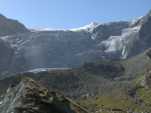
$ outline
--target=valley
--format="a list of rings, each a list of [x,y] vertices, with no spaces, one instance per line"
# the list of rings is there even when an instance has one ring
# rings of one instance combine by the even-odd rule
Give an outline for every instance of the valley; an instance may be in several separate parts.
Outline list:
[[[75,29],[61,30],[40,30],[27,28],[21,23],[15,20],[6,17],[0,14],[0,52],[1,50],[0,59],[0,113],[150,113],[151,111],[151,31],[150,33],[151,26],[151,12],[142,17],[132,21],[121,21],[105,23],[92,23],[89,25]]]

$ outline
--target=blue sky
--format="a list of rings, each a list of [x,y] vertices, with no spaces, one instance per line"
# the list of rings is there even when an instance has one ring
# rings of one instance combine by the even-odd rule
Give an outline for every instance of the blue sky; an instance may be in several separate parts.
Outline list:
[[[0,0],[0,13],[10,18],[13,18],[18,20],[26,25],[27,27],[32,28],[36,28],[36,27],[40,28],[44,27],[55,28],[62,28],[66,29],[79,27],[88,24],[93,21],[98,22],[104,22],[122,20],[130,20],[135,18],[141,16],[145,15],[151,8],[151,0]]]

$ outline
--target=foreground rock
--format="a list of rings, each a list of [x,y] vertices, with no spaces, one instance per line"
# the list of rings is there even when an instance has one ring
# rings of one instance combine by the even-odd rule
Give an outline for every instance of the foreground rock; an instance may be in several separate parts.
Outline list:
[[[33,80],[28,78],[27,80],[27,78],[23,80],[16,86],[11,85],[6,94],[4,98],[1,102],[0,109],[0,113],[84,113],[84,112],[86,113],[87,111],[79,105],[75,103],[71,100],[70,99],[65,97],[61,94],[56,92],[51,92],[47,90],[47,89],[37,83]]]

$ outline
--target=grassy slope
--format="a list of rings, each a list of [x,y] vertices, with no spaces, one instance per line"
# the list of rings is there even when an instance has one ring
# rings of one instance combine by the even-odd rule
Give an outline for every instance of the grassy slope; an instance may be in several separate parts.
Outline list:
[[[147,57],[145,53],[141,53],[143,54],[140,54],[131,58],[127,60],[122,61],[122,63],[124,66],[126,70],[126,71],[125,75],[130,76],[136,77],[137,76],[145,73],[145,71],[151,67],[151,60]]]
[[[122,95],[118,95],[118,93],[122,93],[118,90],[115,90],[116,94],[107,95],[103,96],[101,95],[94,98],[83,99],[79,100],[79,104],[80,103],[86,107],[92,109],[90,110],[94,110],[93,108],[99,112],[102,113],[106,113],[110,109],[121,109],[122,111],[119,112],[123,113],[124,113],[129,110],[134,112],[134,111],[138,113],[144,112],[145,113],[150,113],[151,111],[151,89],[146,89],[145,87],[141,87],[137,89],[135,93],[136,93],[136,98],[132,97],[123,91],[123,93]],[[125,74],[121,77],[130,79],[124,79],[129,81],[134,88],[139,85],[141,85],[142,80],[143,81],[146,70],[150,69],[151,65],[151,60],[144,54],[146,53],[141,53],[143,54],[138,55],[127,60],[120,61],[120,63],[124,66],[125,70]],[[115,111],[115,113],[120,113],[118,112],[120,111]],[[118,80],[117,82],[119,82]],[[102,109],[102,112],[101,111]]]

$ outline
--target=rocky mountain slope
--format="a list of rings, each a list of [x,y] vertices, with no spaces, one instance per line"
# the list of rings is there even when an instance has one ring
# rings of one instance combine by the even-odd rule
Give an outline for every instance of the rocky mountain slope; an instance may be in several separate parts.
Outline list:
[[[9,19],[2,15],[0,15],[0,37],[2,37],[8,35],[16,35],[22,33],[26,33],[30,32],[24,25],[20,23],[16,20]],[[0,39],[0,52],[1,50],[0,57],[0,72],[4,72],[4,70],[8,70],[9,68],[9,63],[10,65],[14,56],[15,49],[11,47],[10,43],[9,43],[5,41],[1,38]]]
[[[37,68],[45,68],[68,67],[75,67],[79,66],[85,62],[94,60],[99,59],[125,59],[133,56],[142,52],[150,47],[150,37],[151,35],[149,31],[150,27],[150,19],[151,17],[149,12],[147,15],[136,20],[131,22],[125,22],[121,21],[117,22],[112,22],[103,24],[93,23],[84,27],[76,29],[66,30],[43,31],[43,30],[37,31],[39,30],[33,30],[29,32],[25,32],[28,30],[26,28],[15,21],[16,23],[15,25],[20,27],[14,27],[12,32],[4,34],[6,36],[0,36],[0,40],[6,45],[0,48],[4,50],[9,48],[10,52],[6,53],[8,57],[7,56],[5,60],[9,61],[9,64],[1,61],[1,64],[8,68],[1,68],[3,74],[10,72],[20,72],[29,70]],[[0,24],[1,29],[4,25],[9,31],[8,25],[12,27],[14,26],[9,23],[9,21],[13,21],[4,17],[0,17],[2,18],[1,23],[4,21],[8,22],[6,25]],[[3,57],[3,51],[0,56]]]
[[[20,23],[16,20],[9,19],[2,15],[0,15],[0,36],[12,35],[13,34],[22,33],[29,32],[29,31],[24,25]]]
[[[10,67],[6,70],[17,72],[15,71],[25,71],[36,68],[41,68],[60,67],[74,67],[78,66],[84,62],[89,61],[94,59],[103,57],[103,53],[98,49],[97,51],[96,47],[97,43],[93,38],[92,40],[91,33],[89,32],[84,30],[80,31],[34,31],[34,32],[8,36],[1,37],[2,40],[10,45],[13,50],[14,50],[13,59],[11,59]],[[122,29],[121,27],[119,28],[116,27],[116,23],[114,23],[115,29],[120,30],[118,29]],[[123,26],[124,27],[126,26],[124,22],[120,22]]]

